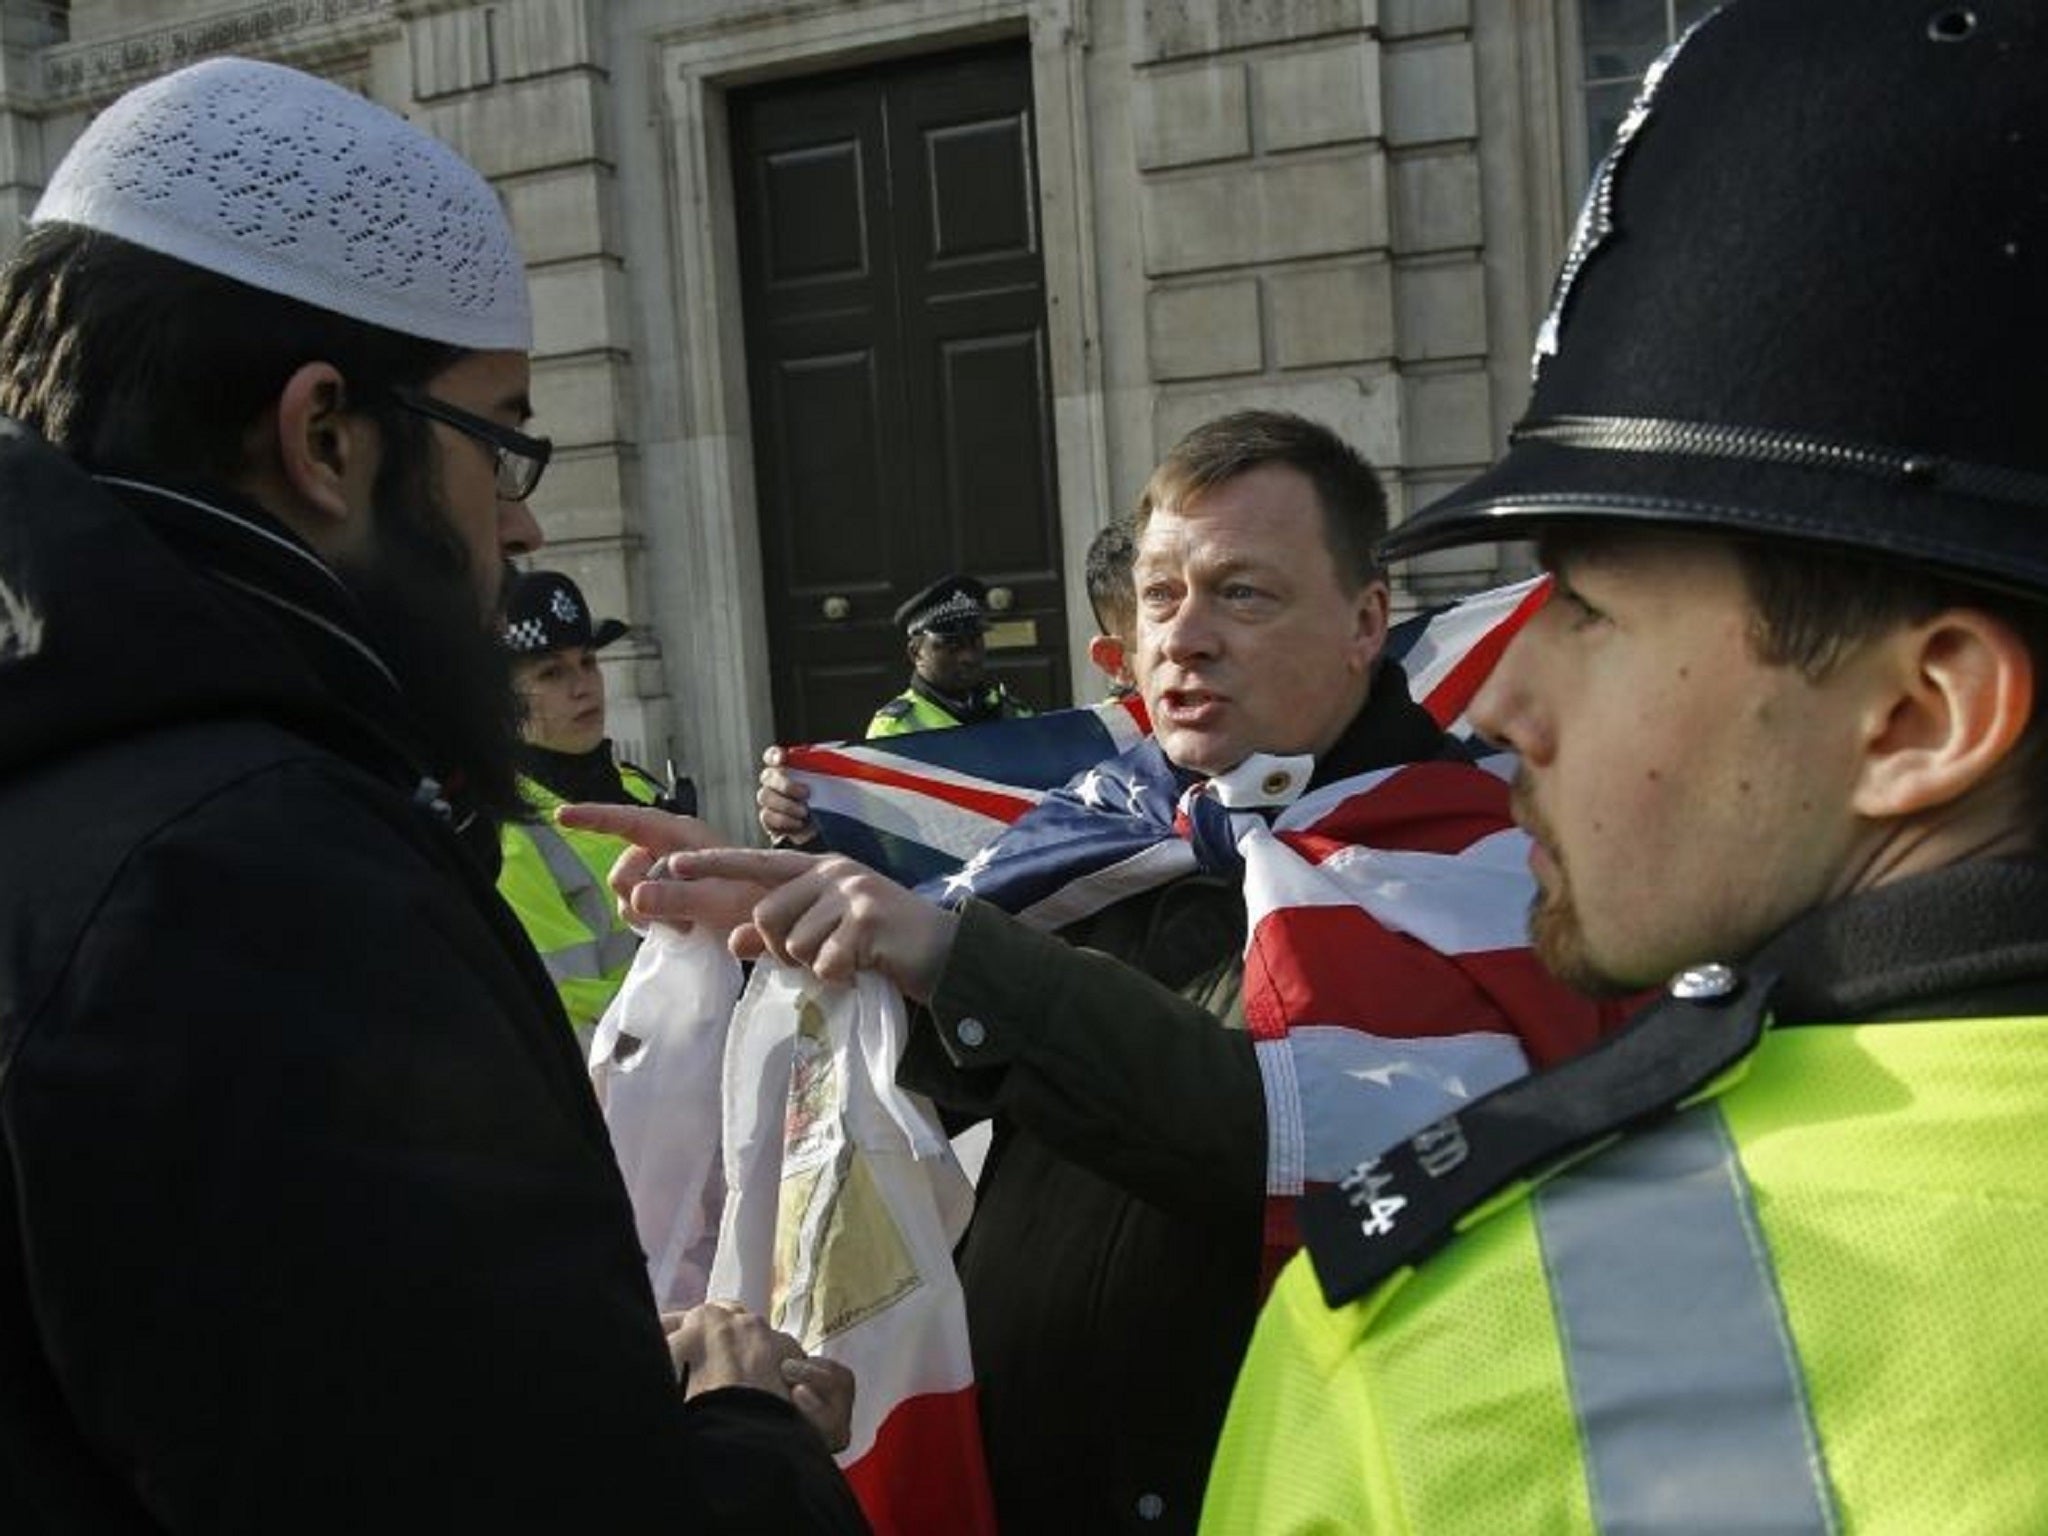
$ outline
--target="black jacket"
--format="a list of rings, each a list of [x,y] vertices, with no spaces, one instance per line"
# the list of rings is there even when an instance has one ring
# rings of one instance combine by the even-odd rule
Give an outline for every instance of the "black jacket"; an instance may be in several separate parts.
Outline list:
[[[1241,880],[1194,874],[1114,905],[1055,937],[1038,933],[980,903],[969,903],[933,1004],[915,1029],[898,1079],[957,1112],[997,1117],[974,1218],[959,1252],[993,1488],[1004,1535],[1193,1531],[1217,1435],[1259,1305],[1267,1142],[1262,1080],[1239,1004],[1246,914]],[[1313,784],[1457,751],[1409,694],[1401,669],[1388,666],[1356,719],[1318,765]],[[952,1052],[945,1032],[965,1015],[988,1032],[969,1062]]]
[[[427,772],[403,700],[333,576],[282,528],[243,502],[99,485],[16,427],[0,423],[0,1531],[781,1530],[859,1526],[821,1443],[779,1398],[736,1389],[684,1404],[675,1389],[622,1185],[552,988],[490,880],[495,829],[467,824]]]

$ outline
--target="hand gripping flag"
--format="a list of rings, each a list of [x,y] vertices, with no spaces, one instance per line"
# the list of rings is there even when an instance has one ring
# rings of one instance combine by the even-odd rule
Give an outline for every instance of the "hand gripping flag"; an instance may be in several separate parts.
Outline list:
[[[863,972],[852,986],[823,983],[799,969],[763,962],[734,1015],[724,1061],[724,1173],[730,1189],[709,1282],[711,1294],[740,1299],[816,1355],[842,1362],[857,1378],[850,1443],[838,1459],[874,1531],[883,1536],[994,1536],[995,1523],[981,1440],[964,1303],[951,1255],[972,1210],[972,1190],[929,1103],[893,1081],[908,1029],[903,999],[876,975]]]
[[[797,969],[761,962],[739,1002],[739,969],[715,938],[655,929],[595,1033],[590,1067],[634,1212],[658,1302],[665,1310],[692,1307],[710,1296],[741,1301],[816,1355],[845,1364],[857,1378],[849,1444],[838,1459],[877,1536],[995,1536],[964,1309],[951,1254],[972,1209],[972,1190],[929,1103],[893,1081],[907,1028],[903,999],[872,973],[848,987],[823,983]]]

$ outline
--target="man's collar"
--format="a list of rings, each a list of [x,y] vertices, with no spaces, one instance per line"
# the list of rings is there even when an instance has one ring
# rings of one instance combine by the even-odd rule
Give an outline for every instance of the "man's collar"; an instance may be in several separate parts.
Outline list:
[[[1773,1010],[1780,1025],[1939,1016],[1985,1016],[2048,1005],[2048,859],[1973,859],[1851,896],[1811,911],[1793,922],[1756,955],[1752,968],[1780,974]]]
[[[1398,663],[1387,659],[1376,671],[1365,703],[1330,748],[1319,757],[1309,787],[1318,788],[1327,783],[1392,766],[1461,755],[1433,718],[1410,697],[1406,673]]]
[[[997,709],[997,686],[985,681],[965,695],[956,696],[939,689],[918,673],[913,672],[910,681],[911,690],[964,723],[972,723]]]
[[[254,501],[238,492],[173,486],[122,475],[103,474],[96,477],[201,569],[263,605],[296,636],[321,668],[343,674],[351,690],[387,690],[394,698],[402,690],[392,667],[369,638],[356,600],[332,568],[291,529]]]

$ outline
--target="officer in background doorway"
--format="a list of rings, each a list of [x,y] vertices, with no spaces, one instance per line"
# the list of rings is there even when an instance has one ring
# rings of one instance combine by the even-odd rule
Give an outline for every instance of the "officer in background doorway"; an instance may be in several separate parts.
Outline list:
[[[508,597],[505,643],[515,656],[515,683],[524,707],[519,786],[531,816],[502,826],[499,889],[535,945],[583,1041],[621,984],[639,943],[638,935],[619,918],[605,880],[624,843],[605,834],[556,827],[552,811],[567,801],[657,805],[672,810],[694,812],[695,788],[685,779],[677,795],[646,771],[617,759],[606,733],[606,691],[597,653],[624,636],[628,626],[614,617],[594,623],[576,582],[558,572],[534,571],[519,576]]]
[[[871,739],[1029,715],[1034,711],[986,674],[987,589],[971,576],[948,574],[913,596],[896,611],[895,620],[907,634],[907,654],[913,670],[908,688],[878,709],[864,734]]]

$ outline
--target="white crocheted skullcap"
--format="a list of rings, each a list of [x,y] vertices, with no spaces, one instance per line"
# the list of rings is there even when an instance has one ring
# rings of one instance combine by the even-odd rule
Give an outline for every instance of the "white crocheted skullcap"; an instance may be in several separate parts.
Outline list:
[[[64,222],[100,231],[208,271],[391,331],[474,350],[530,350],[533,329],[524,269],[504,210],[486,179],[447,146],[383,107],[325,80],[280,65],[219,57],[138,86],[106,108],[64,157],[30,219],[32,224]]]

